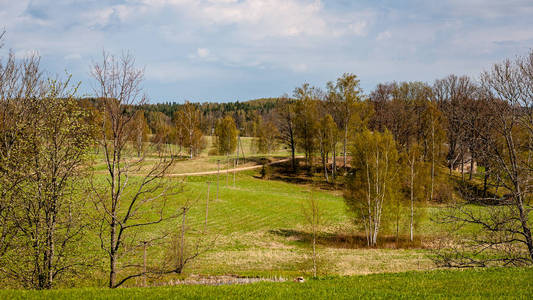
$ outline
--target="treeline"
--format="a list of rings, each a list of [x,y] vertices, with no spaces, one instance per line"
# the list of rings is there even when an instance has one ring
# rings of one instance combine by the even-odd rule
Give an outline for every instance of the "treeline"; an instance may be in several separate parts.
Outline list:
[[[205,135],[210,135],[213,133],[217,120],[227,115],[232,116],[241,132],[241,136],[254,136],[254,122],[261,116],[268,115],[276,106],[276,98],[266,98],[240,102],[234,102],[216,103],[212,102],[192,103],[200,112],[202,116],[200,126]],[[150,104],[144,104],[140,107],[146,114],[161,113],[172,119],[179,110],[188,102],[180,103],[173,102]]]

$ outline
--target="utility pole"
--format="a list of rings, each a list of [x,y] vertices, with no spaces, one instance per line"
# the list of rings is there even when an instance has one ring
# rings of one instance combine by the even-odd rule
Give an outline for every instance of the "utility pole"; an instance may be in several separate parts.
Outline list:
[[[233,177],[234,181],[233,183],[235,189],[236,183],[236,168],[238,167],[239,161],[239,155],[240,137],[240,131],[239,129],[238,134],[237,154],[236,157],[237,155],[236,161],[234,158],[234,168]]]
[[[238,137],[237,153],[237,161],[236,166],[238,167],[240,155],[239,155],[240,139],[240,132],[239,130]]]
[[[143,287],[146,287],[147,285],[146,277],[147,267],[147,241],[143,241],[143,278]]]
[[[207,231],[208,219],[209,200],[209,193],[210,187],[210,183],[208,180],[207,185],[207,191],[206,208],[205,219],[205,223],[204,234]]]
[[[243,147],[241,142],[240,141],[240,134],[239,137],[239,143],[242,155],[243,155],[243,164],[247,163],[246,162],[245,159],[245,155]]]
[[[181,232],[181,236],[180,251],[179,260],[180,268],[183,268],[184,264],[185,254],[185,246],[184,248],[185,240],[185,222],[187,211],[188,210],[187,207],[183,207],[182,210],[182,217]]]
[[[220,159],[218,159],[217,162],[217,186],[216,199],[218,202],[219,196],[219,184],[220,168]]]
[[[228,186],[229,182],[229,170],[230,166],[229,155],[227,158],[227,165],[226,176],[227,174],[226,179],[226,186]]]

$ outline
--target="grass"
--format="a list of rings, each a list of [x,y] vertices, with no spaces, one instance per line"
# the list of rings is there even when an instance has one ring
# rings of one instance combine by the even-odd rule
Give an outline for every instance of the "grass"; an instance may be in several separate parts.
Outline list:
[[[244,285],[206,286],[193,285],[164,287],[119,289],[114,290],[102,289],[73,289],[41,291],[6,290],[0,291],[0,298],[9,299],[188,299],[306,299],[312,299],[397,298],[421,299],[436,298],[448,299],[453,298],[473,298],[477,299],[488,298],[529,299],[533,293],[533,268],[494,268],[492,269],[443,270],[424,272],[409,272],[390,274],[377,274],[362,276],[325,278],[309,280],[303,283],[290,282],[278,283],[257,283]]]
[[[219,177],[219,199],[216,199],[216,175],[173,178],[174,183],[184,179],[184,192],[170,198],[166,207],[168,212],[177,211],[186,200],[197,201],[187,217],[187,225],[191,232],[191,242],[195,237],[194,232],[203,231],[207,181],[211,182],[209,200],[208,239],[216,241],[215,246],[186,267],[182,276],[193,274],[256,276],[266,277],[281,276],[294,277],[311,273],[310,242],[305,237],[308,231],[301,204],[310,196],[311,184],[296,184],[279,180],[268,180],[260,179],[258,169],[236,173],[236,186],[233,185],[233,174],[230,173],[227,182],[225,172]],[[405,271],[410,270],[425,270],[435,267],[427,256],[427,249],[374,249],[341,245],[343,244],[334,240],[319,239],[319,275],[347,275]],[[337,191],[314,189],[314,197],[319,200],[322,213],[323,235],[329,237],[338,233],[353,234],[341,193]],[[95,233],[86,237],[86,242],[92,253],[101,253],[101,259],[94,272],[86,274],[86,282],[79,281],[69,283],[65,286],[101,286],[105,284],[102,280],[106,278],[106,263],[104,253],[99,250],[99,240]],[[144,228],[136,231],[138,238],[153,236],[160,232],[177,232],[181,220],[174,219],[158,226]],[[162,264],[168,244],[155,243],[148,248],[148,265],[158,266]],[[128,264],[142,264],[142,248],[129,254]],[[151,284],[163,284],[178,276],[174,275],[151,280]],[[430,235],[433,227],[428,223],[424,230],[424,234]],[[147,218],[156,217],[147,210],[142,215]],[[135,286],[141,282],[132,280],[126,286]]]
[[[206,135],[207,147],[199,155],[192,160],[188,159],[188,149],[182,148],[180,153],[179,147],[175,145],[165,145],[164,149],[172,149],[172,152],[180,157],[167,173],[174,174],[209,171],[214,171],[218,169],[218,165],[217,161],[220,161],[220,170],[233,169],[233,159],[236,155],[235,152],[228,162],[228,157],[224,155],[207,155],[213,146],[213,137]],[[242,146],[239,150],[239,167],[252,166],[257,165],[258,158],[264,157],[266,154],[257,153],[253,145],[253,138],[249,137],[241,137]],[[142,164],[145,170],[159,159],[155,152],[151,153],[155,150],[147,147],[148,153]],[[99,160],[102,154],[93,154],[93,157],[98,160],[93,167],[96,172],[101,174],[105,172],[106,168],[103,160]],[[287,157],[290,153],[281,147],[272,153],[269,153],[268,156],[277,157]],[[128,145],[127,150],[132,156],[132,160],[137,160],[136,151]]]
[[[352,225],[347,214],[341,191],[328,188],[327,184],[313,185],[320,175],[315,177],[295,176],[273,176],[272,180],[260,179],[259,169],[235,173],[235,186],[233,174],[222,171],[219,178],[215,175],[180,178],[172,177],[171,181],[177,184],[182,182],[185,191],[169,198],[165,208],[168,213],[179,211],[185,200],[196,203],[187,216],[187,226],[190,230],[189,238],[190,244],[204,228],[204,216],[207,193],[207,182],[210,182],[207,240],[215,240],[214,246],[186,267],[183,275],[174,275],[149,280],[150,285],[163,285],[175,279],[194,274],[254,276],[267,277],[283,276],[292,278],[297,276],[310,274],[311,264],[309,232],[301,206],[313,190],[313,198],[318,199],[322,214],[322,226],[318,241],[319,267],[320,276],[356,275],[378,273],[390,273],[416,270],[420,271],[433,269],[434,265],[428,257],[430,251],[424,246],[434,238],[446,232],[447,228],[429,220],[442,209],[436,206],[428,207],[415,232],[417,243],[405,249],[395,249],[394,236],[385,231],[381,234],[386,241],[380,249],[365,248],[360,242],[365,239]],[[60,287],[105,286],[107,264],[105,254],[100,248],[96,227],[82,240],[88,261],[94,262],[94,266],[71,280],[67,280]],[[207,156],[207,149],[198,159],[177,162],[175,171],[198,172],[216,168],[217,157]],[[137,240],[157,236],[161,233],[175,233],[179,231],[181,219],[174,219],[152,227],[138,228],[135,232]],[[165,263],[164,257],[169,248],[168,244],[157,242],[148,247],[148,266],[159,266]],[[129,249],[128,258],[122,262],[139,266],[143,260],[141,248]],[[147,206],[142,212],[142,218],[148,219],[156,217],[155,210]],[[96,172],[96,182],[105,182],[104,174]],[[132,280],[125,285],[131,287],[139,285],[141,280]],[[243,138],[243,144],[250,148],[251,141]],[[408,232],[404,225],[401,230],[405,236]],[[219,191],[217,199],[217,180]]]

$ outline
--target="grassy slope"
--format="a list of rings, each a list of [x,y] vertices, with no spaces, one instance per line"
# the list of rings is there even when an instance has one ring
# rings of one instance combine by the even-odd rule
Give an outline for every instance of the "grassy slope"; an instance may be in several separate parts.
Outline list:
[[[115,290],[99,289],[82,289],[39,291],[0,291],[0,298],[11,299],[96,299],[100,298],[113,299],[178,299],[214,298],[218,299],[229,298],[247,299],[258,298],[284,299],[332,299],[375,298],[417,298],[421,299],[432,298],[502,298],[525,299],[530,298],[533,293],[533,268],[501,268],[497,269],[466,270],[462,271],[455,270],[423,272],[413,272],[346,277],[317,280],[310,280],[304,283],[287,282],[283,283],[260,283],[244,285],[220,286],[178,286],[170,287],[119,289]]]
[[[170,198],[166,210],[176,212],[185,200],[197,199],[197,204],[191,211],[187,223],[192,230],[203,231],[207,181],[211,181],[209,212],[209,237],[217,240],[216,246],[186,267],[185,274],[234,274],[248,276],[286,276],[293,277],[310,272],[310,245],[308,240],[302,240],[301,233],[308,231],[302,209],[302,204],[309,196],[310,185],[293,184],[285,182],[259,179],[259,170],[236,173],[236,187],[233,187],[233,174],[230,174],[227,186],[225,172],[220,179],[219,201],[216,201],[216,175],[191,177],[186,179],[185,192]],[[426,269],[434,267],[426,255],[428,251],[421,249],[375,249],[359,248],[355,249],[336,246],[321,246],[319,248],[319,271],[321,275],[346,275]],[[325,230],[332,232],[345,229],[348,222],[342,197],[339,192],[325,191],[314,191],[314,197],[318,199],[323,213],[322,218]],[[106,261],[99,249],[98,236],[87,236],[87,241],[95,253],[100,253],[101,271],[96,270],[94,274],[89,274],[86,283],[77,282],[69,283],[75,286],[100,286],[104,284],[100,279],[106,278]],[[144,232],[138,232],[140,237],[152,235],[154,231],[175,232],[181,220],[173,220],[154,227],[144,228]],[[150,265],[160,265],[167,246],[163,244],[155,244],[148,249],[148,261]],[[128,263],[142,263],[142,250],[132,252]],[[135,281],[128,282],[128,286],[134,286],[139,283]],[[161,281],[166,282],[172,278],[168,277]],[[172,178],[177,181],[182,179]]]
[[[219,199],[216,201],[216,175],[192,177],[186,179],[185,192],[169,198],[166,208],[168,212],[177,212],[185,200],[197,200],[197,204],[191,211],[186,222],[193,232],[203,231],[207,181],[211,182],[208,231],[210,239],[216,237],[216,246],[186,267],[185,274],[234,274],[248,276],[297,276],[310,272],[310,243],[301,237],[308,231],[302,209],[302,204],[309,196],[310,186],[279,181],[259,179],[259,171],[255,170],[237,173],[235,188],[233,184],[233,174],[221,173]],[[435,267],[427,256],[428,251],[423,249],[374,249],[345,247],[341,245],[319,245],[319,274],[324,275],[347,275],[416,270],[425,270]],[[341,192],[323,191],[314,191],[314,197],[319,199],[322,212],[323,230],[327,232],[350,231]],[[99,239],[95,233],[90,233],[85,240],[87,253],[97,258],[96,267],[86,272],[84,280],[77,279],[67,282],[65,286],[103,286],[105,283],[107,263],[105,255],[99,248]],[[155,226],[135,231],[139,238],[155,236],[154,232],[176,232],[181,220],[174,220]],[[148,248],[148,264],[154,266],[160,266],[169,245],[157,243]],[[216,157],[205,156],[189,162],[179,162],[178,165],[185,163],[196,164],[183,169],[189,172],[202,171],[216,166]],[[439,233],[444,229],[430,222],[426,215],[415,234],[429,237]],[[142,250],[136,249],[125,263],[142,264]],[[142,215],[148,219],[157,217],[154,213],[143,209]],[[249,149],[250,139],[243,139],[243,144]],[[140,283],[134,280],[129,282],[127,286],[134,286]],[[430,208],[428,215],[432,215],[439,208]],[[167,282],[172,279],[170,276],[161,280]],[[176,183],[184,178],[172,178]],[[97,180],[105,180],[99,173]],[[403,227],[402,234],[408,233]]]

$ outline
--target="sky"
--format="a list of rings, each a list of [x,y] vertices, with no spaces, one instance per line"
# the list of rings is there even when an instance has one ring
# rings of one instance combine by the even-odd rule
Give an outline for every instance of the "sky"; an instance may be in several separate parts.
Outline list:
[[[144,90],[151,102],[216,101],[237,101],[290,94],[295,87],[305,83],[320,87],[346,73],[355,73],[359,78],[364,92],[369,93],[380,83],[395,81],[432,81],[450,74],[467,75],[477,78],[480,72],[501,60],[527,54],[533,46],[533,0],[447,0],[433,1],[411,0],[353,0],[82,0],[0,0],[0,27],[8,31],[0,57],[5,57],[9,48],[20,58],[32,53],[39,53],[43,67],[51,74],[72,74],[74,79],[81,82],[80,94],[90,97],[94,84],[90,77],[90,63],[100,61],[103,50],[116,55],[128,51],[136,57],[136,65],[145,69]]]

